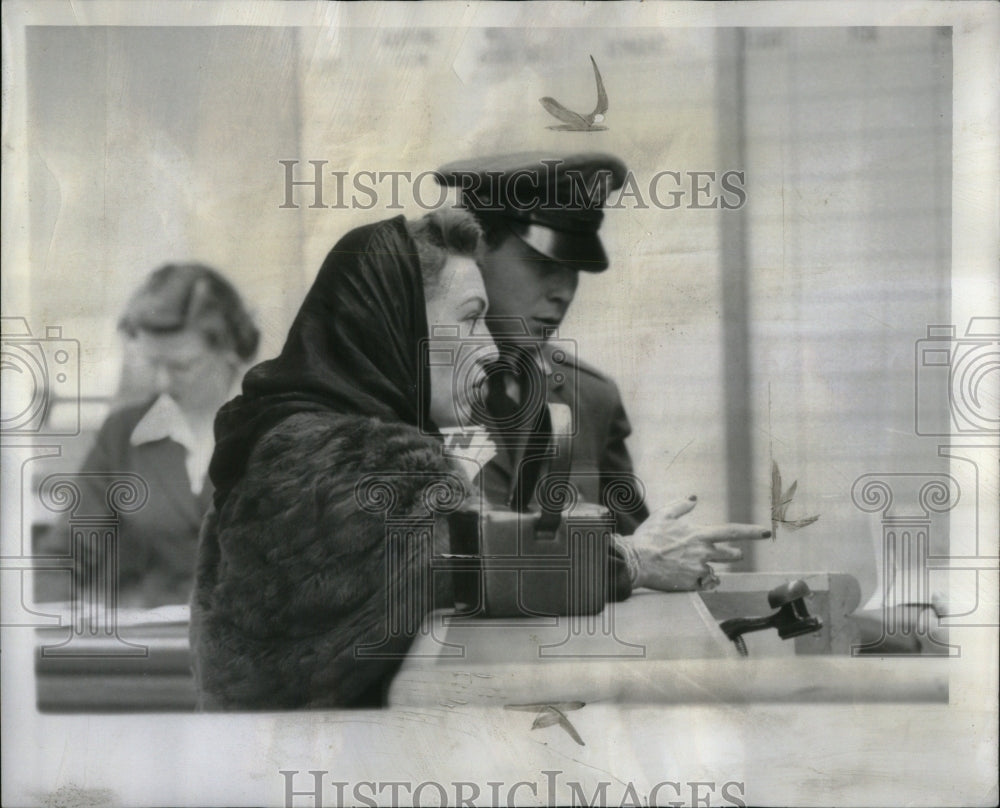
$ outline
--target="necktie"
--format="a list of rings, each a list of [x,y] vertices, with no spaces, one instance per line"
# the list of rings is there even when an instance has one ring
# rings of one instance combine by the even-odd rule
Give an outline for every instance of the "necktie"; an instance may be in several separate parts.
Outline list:
[[[487,406],[495,422],[490,427],[498,435],[498,442],[508,450],[516,463],[520,459],[511,488],[510,507],[519,511],[527,511],[530,507],[549,446],[552,428],[546,404],[547,382],[542,364],[528,347],[507,348],[490,373]],[[519,402],[512,399],[508,392],[512,381],[519,393]]]

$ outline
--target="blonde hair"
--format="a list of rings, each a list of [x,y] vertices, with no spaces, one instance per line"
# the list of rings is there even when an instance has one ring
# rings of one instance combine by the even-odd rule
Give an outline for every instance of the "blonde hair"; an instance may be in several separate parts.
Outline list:
[[[235,287],[215,270],[205,265],[190,263],[186,264],[167,264],[154,271],[132,297],[118,323],[119,330],[131,337],[142,331],[155,334],[175,333],[187,329],[198,331],[212,350],[233,350],[242,360],[249,360],[255,355],[259,341],[259,332]]]
[[[434,211],[413,222],[407,222],[407,229],[416,246],[425,290],[433,289],[449,255],[462,255],[476,259],[480,256],[484,246],[483,231],[473,215],[467,211],[456,208],[447,208]]]

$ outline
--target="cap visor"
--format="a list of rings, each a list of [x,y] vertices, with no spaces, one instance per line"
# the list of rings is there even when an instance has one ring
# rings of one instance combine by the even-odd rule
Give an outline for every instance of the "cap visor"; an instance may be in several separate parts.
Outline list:
[[[602,272],[608,268],[608,260],[602,244],[597,235],[593,233],[568,233],[533,224],[511,227],[520,239],[534,250],[551,259],[561,263],[572,264],[574,269],[591,272]]]

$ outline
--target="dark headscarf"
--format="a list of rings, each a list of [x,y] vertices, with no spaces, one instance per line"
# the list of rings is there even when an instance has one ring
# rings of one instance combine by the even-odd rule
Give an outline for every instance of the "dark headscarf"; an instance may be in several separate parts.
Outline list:
[[[242,394],[223,406],[215,420],[216,445],[209,471],[215,490],[215,506],[219,508],[243,474],[255,442],[281,421],[295,413],[324,411],[365,415],[416,425],[429,404],[427,379],[420,381],[419,345],[428,333],[422,278],[416,246],[407,231],[404,217],[400,217],[355,229],[343,237],[328,254],[291,327],[281,354],[252,368],[243,380]]]

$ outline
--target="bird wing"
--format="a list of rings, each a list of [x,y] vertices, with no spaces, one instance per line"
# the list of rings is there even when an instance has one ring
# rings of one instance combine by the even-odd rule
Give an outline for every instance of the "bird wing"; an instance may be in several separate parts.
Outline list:
[[[781,474],[778,466],[776,462],[772,460],[771,479],[771,509],[772,531],[772,538],[776,540],[777,534],[777,527],[784,517],[784,511],[781,501],[783,492]]]
[[[564,716],[560,712],[549,706],[545,706],[539,713],[532,725],[531,729],[533,730],[550,726],[560,723]]]
[[[781,505],[786,506],[791,503],[792,500],[797,489],[797,480],[792,482],[792,485],[782,494]],[[782,518],[784,518],[784,514],[782,514]]]
[[[579,710],[587,704],[582,701],[572,701],[570,702],[541,702],[518,704],[510,704],[504,705],[504,709],[510,710],[529,711],[540,711],[548,707],[553,707],[565,711]]]
[[[584,707],[586,703],[582,701],[574,701],[570,702],[561,702],[550,705],[562,711],[567,711],[578,710]]]
[[[589,124],[584,117],[566,108],[553,98],[549,97],[544,97],[539,99],[543,107],[552,115],[563,122],[584,128],[588,128]]]
[[[591,118],[599,114],[602,115],[608,111],[609,104],[607,95],[602,78],[593,56],[590,56],[593,66],[597,88],[598,95],[597,106],[592,114]]]
[[[552,726],[557,724],[563,728],[573,739],[578,744],[582,746],[585,744],[578,732],[563,712],[554,706],[548,705],[541,710],[532,725],[531,730]]]
[[[819,515],[815,515],[804,519],[788,521],[782,521],[781,524],[785,526],[789,530],[796,530],[812,524],[819,519]]]
[[[556,709],[559,717],[558,723],[573,739],[578,745],[585,746],[584,742],[579,734],[565,715]]]

